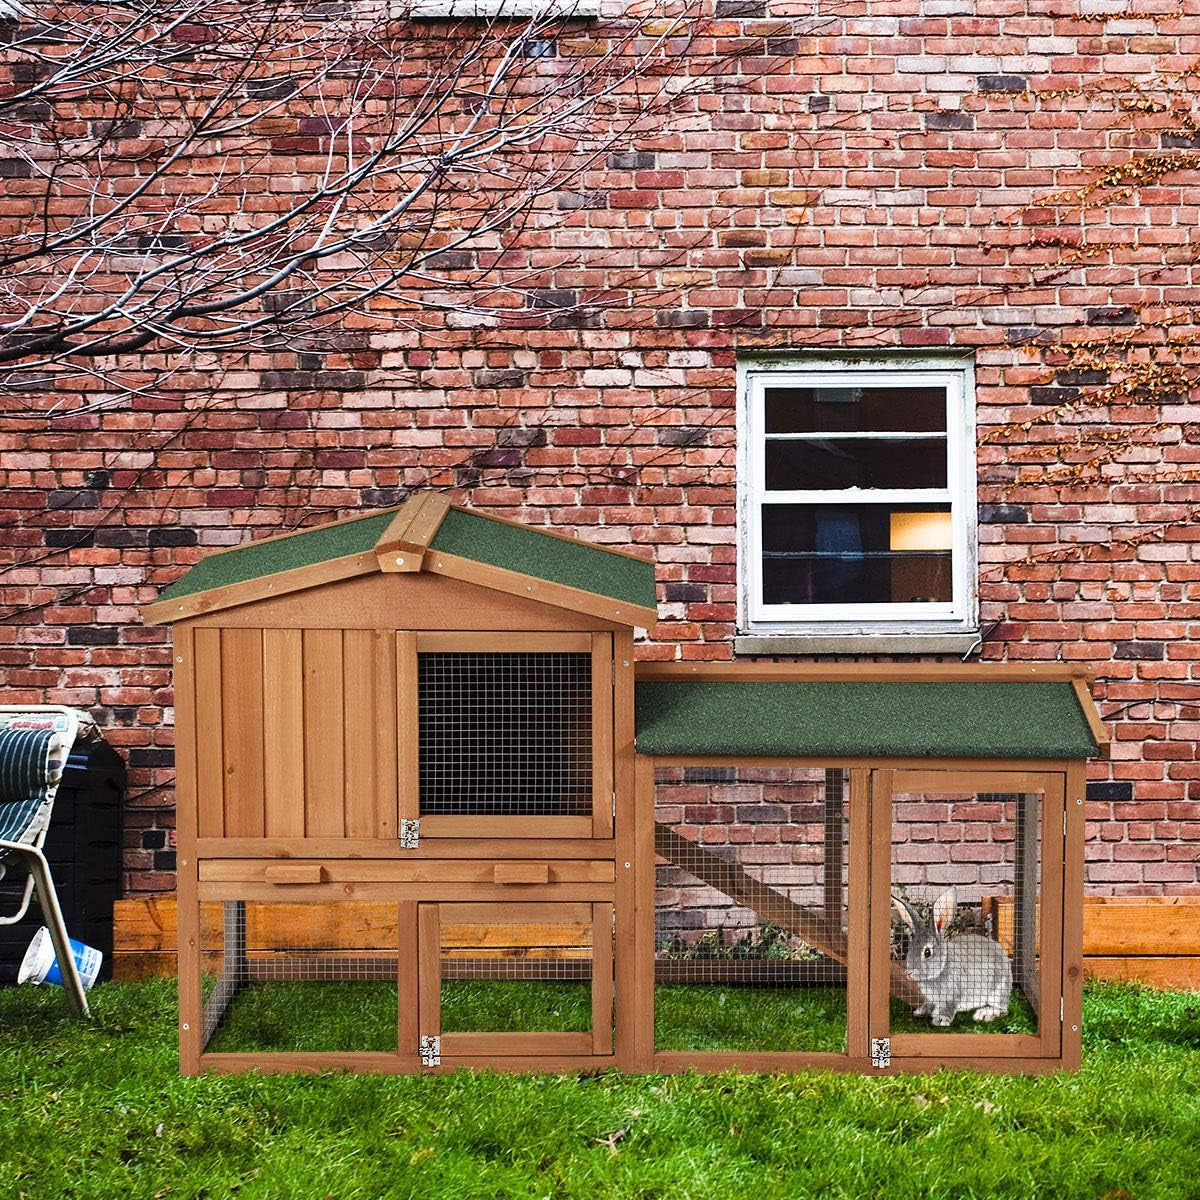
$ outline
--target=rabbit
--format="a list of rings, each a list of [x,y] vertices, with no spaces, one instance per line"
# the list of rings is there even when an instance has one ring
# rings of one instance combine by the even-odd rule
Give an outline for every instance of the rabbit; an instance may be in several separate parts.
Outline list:
[[[932,1025],[942,1027],[949,1026],[958,1012],[972,1012],[977,1022],[992,1021],[1007,1014],[1012,985],[1011,964],[1005,951],[996,941],[980,935],[967,933],[947,938],[943,934],[953,921],[957,908],[956,888],[950,887],[937,898],[932,907],[931,919],[926,922],[906,900],[892,896],[898,913],[911,932],[911,940],[905,962],[907,972],[920,989],[925,1001],[914,1009],[914,1016],[932,1015]]]

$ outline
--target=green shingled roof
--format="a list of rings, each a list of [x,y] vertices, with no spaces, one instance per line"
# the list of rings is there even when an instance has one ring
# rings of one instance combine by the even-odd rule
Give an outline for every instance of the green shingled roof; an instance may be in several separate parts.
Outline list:
[[[527,576],[568,586],[642,607],[656,608],[654,564],[533,530],[496,521],[476,513],[451,508],[431,542],[431,549],[513,571]]]
[[[371,551],[394,515],[394,510],[387,510],[356,520],[317,527],[310,531],[290,537],[249,542],[233,550],[210,555],[202,559],[160,595],[159,600],[169,600],[327,561]]]
[[[496,520],[471,512],[450,508],[431,542],[432,550],[501,568],[519,575],[566,585],[604,598],[652,610],[656,607],[654,565],[649,562]],[[397,510],[385,510],[354,520],[322,526],[293,536],[249,542],[235,549],[203,558],[159,596],[159,601],[168,601],[337,559],[372,552]]]
[[[636,686],[636,744],[640,754],[822,757],[962,757],[1012,759],[1078,759],[1097,756],[1099,749],[1070,682],[721,682],[686,680],[642,682]]]

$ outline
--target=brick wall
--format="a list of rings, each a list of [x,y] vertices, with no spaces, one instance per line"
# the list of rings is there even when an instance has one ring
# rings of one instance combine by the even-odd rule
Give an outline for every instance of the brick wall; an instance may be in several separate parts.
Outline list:
[[[512,263],[521,308],[487,319],[414,329],[381,313],[351,321],[341,350],[321,354],[260,351],[177,374],[151,389],[163,358],[143,362],[149,394],[75,417],[0,420],[0,480],[6,508],[0,553],[0,662],[6,699],[78,704],[95,711],[132,766],[125,866],[132,894],[172,888],[171,701],[167,631],[141,627],[136,610],[207,548],[398,501],[413,487],[439,487],[458,500],[644,551],[657,561],[663,619],[638,651],[645,658],[729,659],[735,619],[735,360],[752,349],[941,349],[974,354],[978,397],[981,609],[985,660],[1074,660],[1093,664],[1114,735],[1112,764],[1093,764],[1089,805],[1088,886],[1105,891],[1152,893],[1200,889],[1200,680],[1195,679],[1197,465],[1195,231],[1200,224],[1193,66],[1200,51],[1200,5],[1138,3],[1107,16],[1100,0],[1059,12],[1037,0],[845,0],[814,21],[766,0],[720,1],[711,45],[736,49],[738,86],[699,97],[671,126],[601,160],[538,221]],[[303,146],[262,161],[263,180],[294,177],[320,136],[309,128]],[[4,210],[14,215],[37,189],[7,171]]]

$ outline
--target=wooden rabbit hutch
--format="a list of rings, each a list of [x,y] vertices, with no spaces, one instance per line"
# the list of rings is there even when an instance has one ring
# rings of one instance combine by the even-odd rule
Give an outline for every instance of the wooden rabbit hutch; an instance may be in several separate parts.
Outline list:
[[[455,507],[429,493],[397,508],[209,554],[143,612],[147,622],[174,624],[181,1070],[447,1071],[464,1066],[525,1070],[839,1067],[868,1070],[925,1069],[944,1063],[1037,1071],[1078,1062],[1084,760],[1106,748],[1084,674],[1060,667],[657,665],[634,667],[633,630],[656,621],[653,565],[637,557]],[[990,965],[993,996],[980,1001],[961,980],[971,950]],[[927,941],[951,964],[937,985],[913,983]],[[1006,1012],[975,1023],[970,1012],[1012,995]],[[943,928],[926,932],[934,900]]]

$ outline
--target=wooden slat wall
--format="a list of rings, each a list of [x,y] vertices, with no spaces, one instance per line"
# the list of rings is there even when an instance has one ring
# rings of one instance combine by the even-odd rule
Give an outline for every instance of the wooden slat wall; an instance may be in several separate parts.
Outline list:
[[[201,629],[195,629],[195,708],[198,733],[197,776],[199,836],[221,838],[303,837],[391,839],[397,834],[397,654],[395,632],[388,630]]]
[[[304,716],[305,766],[305,836],[345,837],[344,788],[345,780],[343,632],[339,630],[308,630],[303,634],[305,711]]]
[[[214,629],[196,629],[194,633],[194,665],[196,750],[196,799],[198,811],[198,836],[216,838],[227,836],[224,826],[223,749],[221,631]]]
[[[397,704],[395,634],[388,632],[366,630],[346,630],[343,634],[345,762],[345,837],[395,837],[397,804],[396,708]]]
[[[302,633],[294,629],[268,629],[263,631],[263,691],[269,702],[264,704],[264,784],[266,837],[301,837],[305,836],[304,791],[305,775],[303,661]]]
[[[222,737],[225,787],[224,802],[225,835],[232,837],[265,837],[263,789],[264,756],[263,743],[263,664],[262,631],[255,629],[221,630],[221,667]]]

